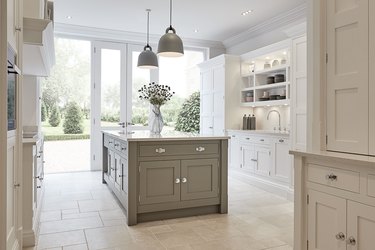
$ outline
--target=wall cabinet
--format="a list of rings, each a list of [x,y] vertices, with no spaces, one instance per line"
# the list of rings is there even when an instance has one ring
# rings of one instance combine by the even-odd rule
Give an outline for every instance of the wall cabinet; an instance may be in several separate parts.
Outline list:
[[[243,114],[239,107],[240,103],[239,88],[238,82],[240,78],[240,59],[238,56],[226,55],[221,55],[200,64],[199,67],[201,71],[201,104],[200,108],[201,112],[200,117],[200,130],[201,134],[212,135],[225,135],[225,129],[233,128],[232,129],[240,128],[241,119]]]
[[[374,114],[369,111],[374,111],[373,103],[374,93],[369,94],[369,90],[374,91],[373,87],[375,79],[368,64],[373,65],[374,55],[369,52],[374,50],[374,43],[369,43],[370,40],[374,42],[374,22],[375,8],[369,8],[370,0],[361,0],[359,1],[338,1],[327,1],[327,17],[326,15],[327,41],[326,47],[327,53],[326,79],[327,87],[327,150],[368,155],[373,152],[374,138]]]
[[[292,184],[292,167],[291,156],[289,155],[290,145],[290,141],[287,135],[267,134],[253,133],[249,131],[239,131],[231,130],[227,132],[231,136],[230,145],[230,166],[234,174],[248,177],[254,184],[257,183],[259,187],[263,187],[270,191],[274,191],[278,194],[284,195],[289,198],[293,192],[291,188]]]
[[[20,17],[20,0],[7,0],[7,36],[8,42],[12,47],[15,51],[18,51],[18,39],[19,34],[17,34],[21,31],[22,17],[21,15]]]

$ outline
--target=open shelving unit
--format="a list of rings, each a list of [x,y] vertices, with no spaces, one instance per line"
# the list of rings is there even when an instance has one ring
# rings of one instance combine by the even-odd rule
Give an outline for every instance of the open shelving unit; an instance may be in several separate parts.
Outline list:
[[[289,46],[270,53],[265,53],[243,61],[241,65],[241,76],[242,80],[241,93],[241,105],[247,107],[251,107],[290,105],[290,51]],[[273,77],[276,75],[283,75],[283,81],[279,82],[267,83],[267,77]],[[266,100],[261,98],[267,97],[267,95],[272,98]]]

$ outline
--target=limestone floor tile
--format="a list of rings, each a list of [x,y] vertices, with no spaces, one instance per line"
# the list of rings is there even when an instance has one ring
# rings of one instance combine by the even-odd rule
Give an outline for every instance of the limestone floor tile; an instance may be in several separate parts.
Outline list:
[[[55,210],[57,211],[49,211],[41,212],[40,218],[40,222],[44,222],[51,221],[61,220],[62,218],[61,211],[59,210]]]
[[[40,226],[40,234],[44,234],[62,232],[92,228],[102,227],[104,225],[99,217],[88,217],[90,218],[69,219],[58,221],[42,222]]]
[[[117,219],[126,218],[126,217],[122,209],[118,208],[111,210],[99,211],[100,217],[104,220],[112,220]]]
[[[63,250],[88,250],[87,244],[78,244],[80,245],[65,246],[64,245]]]
[[[161,233],[155,234],[156,238],[161,242],[163,246],[167,247],[172,247],[189,245],[190,242],[201,243],[205,242],[205,240],[198,234],[192,230],[186,230],[182,231],[176,231]]]
[[[69,201],[88,200],[93,199],[91,192],[82,192],[84,193],[78,192],[74,192],[76,193],[65,194],[57,196],[49,196],[45,198],[45,201],[48,202],[56,202]]]
[[[71,214],[76,214],[80,213],[78,206],[77,208],[71,209],[63,209],[62,211],[62,215]]]
[[[275,215],[263,217],[260,217],[258,218],[264,221],[280,228],[288,227],[293,226],[293,214],[277,214],[279,215]]]
[[[77,231],[73,231],[58,233],[39,235],[38,244],[37,243],[38,250],[41,249],[46,249],[50,248],[67,246],[72,245],[82,244],[86,243],[86,239],[83,230],[79,230]]]
[[[94,211],[111,210],[117,209],[119,208],[118,204],[114,201],[110,200],[86,200],[84,201],[78,201],[80,212],[90,212]]]
[[[160,225],[156,226],[153,226],[148,228],[148,229],[150,232],[155,234],[160,233],[170,232],[175,231],[170,227],[172,226],[166,225]]]
[[[109,219],[111,220],[102,219],[103,223],[105,227],[116,226],[120,225],[127,226],[126,218],[122,218],[118,219]]]
[[[283,245],[285,246],[280,246],[272,248],[268,248],[265,250],[293,250],[293,247],[289,245]]]
[[[86,212],[84,213],[78,213],[64,214],[62,215],[62,219],[64,220],[69,219],[86,218],[91,218],[93,217],[100,218],[99,213],[97,212]]]
[[[57,202],[44,202],[44,204],[42,210],[43,211],[52,211],[70,209],[76,209],[78,208],[78,204],[77,201],[59,201]]]
[[[112,227],[105,227],[93,229],[89,229],[85,230],[85,233],[89,249],[91,250],[96,249],[100,249],[117,247],[123,245],[129,244],[132,240],[132,239],[126,227],[127,226],[114,226]]]

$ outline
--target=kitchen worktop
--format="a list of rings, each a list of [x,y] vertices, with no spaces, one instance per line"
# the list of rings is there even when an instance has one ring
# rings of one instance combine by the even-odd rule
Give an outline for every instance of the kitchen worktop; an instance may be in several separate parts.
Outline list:
[[[227,136],[203,135],[191,133],[187,133],[175,131],[164,131],[159,135],[155,135],[146,130],[134,131],[130,133],[126,134],[122,133],[119,131],[115,131],[104,130],[102,133],[110,135],[122,140],[129,141],[172,141],[199,140],[205,140],[226,139],[230,138]]]
[[[279,136],[289,136],[289,132],[288,131],[270,130],[238,130],[228,129],[227,132],[232,132],[248,134],[252,134],[256,135],[259,134],[263,134]]]
[[[375,166],[375,156],[368,156],[352,154],[335,152],[325,151],[290,151],[290,154],[297,156],[316,158],[326,160],[332,160],[348,162],[357,163],[369,163]]]

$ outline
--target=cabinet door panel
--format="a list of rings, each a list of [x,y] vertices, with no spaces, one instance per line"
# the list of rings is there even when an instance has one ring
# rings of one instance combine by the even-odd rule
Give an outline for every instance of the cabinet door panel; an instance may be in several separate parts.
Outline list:
[[[239,169],[240,167],[241,152],[240,143],[239,139],[237,135],[232,135],[230,141],[229,140],[230,144],[229,149],[230,151],[228,155],[229,155],[229,162],[230,166],[234,169]]]
[[[284,140],[283,142],[277,141],[276,140],[274,151],[274,166],[273,173],[274,177],[280,180],[281,181],[289,182],[291,174],[291,157],[289,154],[289,145],[288,141]]]
[[[213,78],[212,71],[210,70],[201,73],[201,89],[202,93],[208,92],[212,92],[213,90]]]
[[[114,176],[115,184],[115,188],[117,188],[120,192],[122,188],[122,177],[123,169],[122,160],[120,156],[121,155],[115,154],[115,172]]]
[[[200,133],[204,135],[212,135],[214,131],[213,118],[212,116],[201,116]]]
[[[346,250],[346,242],[343,240],[337,240],[336,235],[341,232],[346,235],[346,200],[338,197],[329,195],[311,190],[308,191],[309,196],[308,215],[308,231],[309,249],[316,250]]]
[[[327,1],[327,51],[328,55],[327,72],[327,129],[328,141],[327,150],[353,153],[366,154],[369,152],[368,143],[369,119],[368,115],[369,109],[368,103],[369,97],[368,93],[369,89],[369,71],[368,67],[369,55],[369,41],[368,6],[369,0],[348,1],[339,0]]]
[[[151,162],[140,162],[140,204],[151,204],[168,202],[179,201],[180,199],[180,183],[176,183],[176,179],[180,179],[180,161],[155,161]]]
[[[371,15],[369,16],[370,20],[369,25],[370,25],[369,30],[369,45],[370,43],[369,52],[370,57],[369,64],[370,69],[369,80],[369,97],[370,95],[369,102],[369,140],[369,154],[375,156],[375,69],[375,13],[375,1],[369,0],[369,7]]]
[[[256,166],[256,173],[259,174],[263,175],[268,176],[270,175],[271,161],[270,149],[267,147],[263,147],[257,146],[255,147],[256,161],[257,159]]]
[[[254,172],[255,170],[256,161],[256,157],[253,145],[242,145],[241,148],[241,168],[245,170],[250,170],[248,171]]]
[[[347,229],[348,233],[347,232],[347,237],[353,237],[356,241],[356,246],[348,245],[348,250],[370,250],[374,249],[374,245],[373,241],[375,237],[375,207],[369,206],[362,204],[356,202],[348,201]]]
[[[181,200],[185,200],[200,199],[216,197],[218,196],[218,185],[219,177],[218,179],[219,172],[218,159],[203,159],[201,160],[183,160],[181,163]]]

